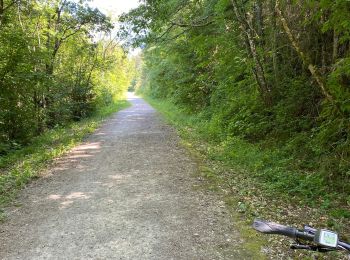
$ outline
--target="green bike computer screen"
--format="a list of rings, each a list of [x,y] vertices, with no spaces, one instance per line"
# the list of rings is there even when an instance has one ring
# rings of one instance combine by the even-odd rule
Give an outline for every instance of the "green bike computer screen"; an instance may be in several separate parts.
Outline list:
[[[336,248],[338,244],[338,234],[334,232],[326,230],[319,230],[316,232],[315,239],[315,243],[316,243],[323,246],[334,248]]]

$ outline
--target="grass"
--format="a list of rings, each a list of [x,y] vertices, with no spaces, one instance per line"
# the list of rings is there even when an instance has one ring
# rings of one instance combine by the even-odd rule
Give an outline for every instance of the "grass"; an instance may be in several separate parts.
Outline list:
[[[278,151],[264,150],[256,145],[248,143],[238,138],[232,137],[226,138],[223,142],[211,138],[211,130],[208,122],[190,114],[168,101],[160,100],[155,100],[149,97],[145,97],[150,104],[162,113],[167,122],[175,126],[186,147],[200,156],[205,167],[201,167],[202,176],[206,177],[214,186],[225,188],[225,199],[235,218],[236,225],[247,242],[248,247],[256,249],[263,244],[268,255],[272,258],[278,257],[302,259],[312,259],[315,254],[306,252],[291,252],[288,248],[291,241],[280,237],[271,236],[265,237],[256,234],[250,227],[253,219],[257,217],[294,226],[301,227],[305,224],[319,228],[326,228],[335,230],[344,235],[342,239],[349,240],[349,205],[344,204],[343,194],[336,194],[328,193],[324,183],[318,183],[317,174],[301,173],[291,168],[287,158],[282,156]],[[324,255],[318,254],[319,260],[323,257],[342,259],[343,255]],[[265,239],[265,243],[260,242]]]
[[[16,196],[19,190],[25,186],[29,182],[33,179],[39,178],[42,172],[50,163],[54,159],[63,155],[81,142],[88,135],[95,131],[108,116],[131,105],[126,101],[121,100],[110,106],[101,108],[92,116],[81,121],[73,123],[65,127],[59,127],[48,131],[42,135],[35,138],[31,144],[19,150],[14,151],[0,158],[0,221],[4,220],[5,214],[2,208],[8,205]]]

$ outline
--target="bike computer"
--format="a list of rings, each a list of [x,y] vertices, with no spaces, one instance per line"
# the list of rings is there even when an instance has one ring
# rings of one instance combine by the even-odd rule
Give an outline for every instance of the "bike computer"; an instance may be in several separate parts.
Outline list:
[[[322,230],[318,230],[315,235],[314,242],[319,245],[332,248],[337,248],[338,242],[338,234],[334,232],[327,230],[326,230],[320,229]]]

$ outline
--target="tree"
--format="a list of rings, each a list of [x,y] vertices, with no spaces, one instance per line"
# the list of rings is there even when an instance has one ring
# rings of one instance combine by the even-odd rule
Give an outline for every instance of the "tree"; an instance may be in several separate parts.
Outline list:
[[[116,67],[124,66],[131,70],[131,63],[125,56],[119,55],[122,51],[120,46],[113,40],[109,41],[110,45],[101,50],[101,40],[96,37],[96,33],[108,35],[112,27],[111,20],[97,9],[93,9],[87,5],[87,1],[60,1],[56,0],[44,1],[18,1],[2,0],[0,4],[1,23],[0,30],[0,155],[30,142],[32,138],[55,126],[64,125],[73,120],[78,120],[90,115],[100,106],[112,104],[99,101],[103,98],[100,90],[104,89],[105,96],[111,96],[113,102],[118,94],[127,88],[131,77],[125,70]],[[99,81],[100,75],[105,72],[117,73],[116,77],[123,77],[124,80],[111,87],[113,79],[108,77],[103,83]],[[110,85],[104,87],[98,84]]]
[[[97,9],[92,9],[91,7],[84,5],[84,1],[77,3],[64,0],[60,0],[54,4],[53,8],[48,8],[48,17],[47,47],[51,52],[51,57],[47,66],[47,74],[52,74],[53,73],[55,58],[62,44],[71,37],[79,33],[83,33],[92,35],[93,33],[102,31],[109,32],[113,27],[109,19]]]

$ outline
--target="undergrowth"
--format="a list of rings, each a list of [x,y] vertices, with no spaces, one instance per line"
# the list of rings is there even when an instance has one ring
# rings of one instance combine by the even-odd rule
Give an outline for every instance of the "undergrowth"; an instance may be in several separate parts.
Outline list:
[[[92,133],[98,128],[105,118],[118,111],[129,106],[128,101],[117,101],[115,104],[101,108],[92,116],[81,121],[70,124],[64,127],[58,127],[50,130],[34,139],[31,144],[21,149],[13,151],[5,156],[0,157],[0,221],[4,218],[4,213],[1,208],[9,204],[16,196],[18,191],[22,188],[31,180],[39,177],[43,169],[54,159],[63,155],[83,140],[83,138]]]

